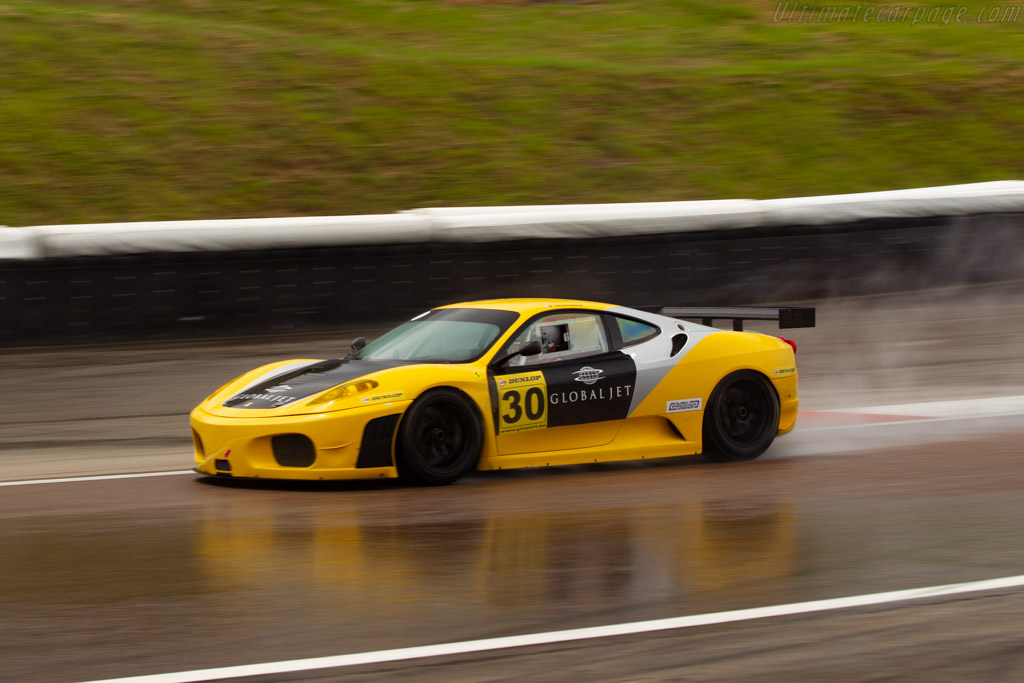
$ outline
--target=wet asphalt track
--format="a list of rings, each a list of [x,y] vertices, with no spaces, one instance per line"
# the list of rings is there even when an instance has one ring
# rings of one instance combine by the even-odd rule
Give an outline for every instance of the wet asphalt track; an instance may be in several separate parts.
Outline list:
[[[759,461],[722,467],[698,458],[475,475],[450,488],[416,490],[382,482],[311,485],[229,485],[191,476],[0,487],[0,681],[76,681],[325,656],[707,613],[1024,574],[1024,415],[947,422],[828,425],[809,418]],[[1024,588],[518,649],[260,677],[253,680],[744,680],[821,679],[1018,680],[1024,673]],[[267,359],[338,354],[328,336],[274,341],[8,351],[0,354],[9,395],[0,422],[0,480],[187,469],[190,456],[183,413],[223,380]],[[1022,285],[1010,285],[819,304],[819,329],[796,332],[805,409],[1024,394]]]

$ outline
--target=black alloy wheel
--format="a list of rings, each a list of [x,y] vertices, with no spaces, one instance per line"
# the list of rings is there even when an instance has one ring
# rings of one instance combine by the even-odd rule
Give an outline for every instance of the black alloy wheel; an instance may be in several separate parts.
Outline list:
[[[417,399],[403,417],[397,442],[396,460],[401,478],[411,482],[426,485],[444,485],[454,482],[473,469],[480,455],[482,440],[480,421],[473,403],[462,393],[451,389],[434,389]]]
[[[727,376],[715,387],[706,407],[703,424],[705,456],[712,460],[721,462],[750,460],[759,456],[771,445],[778,430],[780,417],[779,400],[774,388],[766,377],[754,371],[738,371]]]

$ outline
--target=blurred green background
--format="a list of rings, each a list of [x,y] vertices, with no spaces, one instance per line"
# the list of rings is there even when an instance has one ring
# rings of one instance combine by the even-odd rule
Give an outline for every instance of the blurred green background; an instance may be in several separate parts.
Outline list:
[[[0,1],[0,225],[387,212],[425,206],[639,201],[792,196],[887,189],[1024,177],[1019,141],[1024,135],[1024,15],[1010,22],[976,23],[976,11],[1001,3],[966,3],[972,23],[775,23],[779,3],[766,0],[607,0],[581,3],[463,0],[99,0],[87,3]]]

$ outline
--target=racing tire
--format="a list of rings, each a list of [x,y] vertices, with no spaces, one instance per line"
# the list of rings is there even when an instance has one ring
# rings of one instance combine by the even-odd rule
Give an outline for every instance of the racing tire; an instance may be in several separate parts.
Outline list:
[[[396,443],[396,462],[400,478],[410,483],[422,485],[445,485],[455,482],[476,466],[482,446],[482,430],[476,407],[463,393],[451,389],[435,389],[424,394],[415,401],[402,418]]]
[[[703,422],[704,455],[714,462],[732,462],[756,459],[771,445],[778,431],[780,416],[780,408],[778,395],[768,379],[759,373],[752,371],[737,371],[724,377],[713,390],[706,407]]]

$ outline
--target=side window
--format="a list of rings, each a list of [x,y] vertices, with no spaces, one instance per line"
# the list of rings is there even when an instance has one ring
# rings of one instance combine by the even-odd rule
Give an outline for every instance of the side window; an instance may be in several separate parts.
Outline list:
[[[609,346],[602,319],[599,314],[574,312],[547,315],[534,321],[515,338],[510,348],[514,350],[526,342],[535,340],[541,343],[542,351],[539,355],[526,357],[518,356],[509,361],[510,366],[528,366],[568,359],[581,358],[608,352]]]
[[[656,336],[659,332],[658,328],[647,323],[632,319],[612,316],[616,323],[621,337],[623,346],[628,346],[643,342]]]

